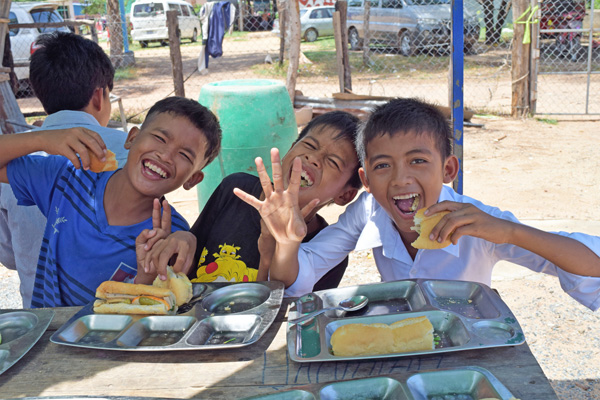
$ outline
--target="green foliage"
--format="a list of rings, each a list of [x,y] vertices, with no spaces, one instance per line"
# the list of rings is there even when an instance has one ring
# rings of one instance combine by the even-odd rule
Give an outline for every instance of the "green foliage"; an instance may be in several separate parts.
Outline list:
[[[554,125],[558,125],[558,121],[556,119],[546,118],[536,118],[537,121],[540,122],[549,124]]]
[[[131,67],[119,68],[115,70],[114,81],[118,81],[130,79],[133,79],[137,77],[137,70],[135,67],[129,66]]]

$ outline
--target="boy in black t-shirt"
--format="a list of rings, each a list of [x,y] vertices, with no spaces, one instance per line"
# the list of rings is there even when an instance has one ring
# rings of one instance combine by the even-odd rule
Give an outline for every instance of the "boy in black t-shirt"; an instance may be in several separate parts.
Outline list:
[[[234,195],[233,191],[236,187],[259,198],[263,194],[259,178],[246,173],[235,173],[226,177],[214,191],[200,215],[189,232],[176,232],[165,238],[156,237],[154,232],[144,231],[138,238],[138,259],[146,270],[155,270],[156,266],[165,264],[176,254],[175,269],[186,271],[194,282],[206,282],[221,281],[238,282],[268,280],[268,260],[261,260],[258,248],[261,231],[261,216],[255,209]],[[328,204],[346,205],[354,199],[361,186],[358,170],[358,160],[354,145],[359,119],[343,111],[333,111],[313,119],[301,132],[297,140],[282,160],[284,182],[287,187],[294,158],[300,158],[302,162],[301,184],[299,195],[300,208],[316,201],[317,205],[305,219],[308,231],[305,241],[309,240],[328,224],[316,211]],[[314,291],[338,286],[348,262],[347,258],[315,284]]]

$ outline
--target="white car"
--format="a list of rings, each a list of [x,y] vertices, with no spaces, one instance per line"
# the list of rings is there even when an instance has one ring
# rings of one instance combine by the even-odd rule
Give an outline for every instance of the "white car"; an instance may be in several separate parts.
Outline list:
[[[132,5],[130,18],[132,39],[139,42],[142,47],[147,47],[149,42],[159,42],[164,45],[168,45],[168,30],[166,20],[166,12],[170,10],[175,10],[178,15],[178,22],[180,33],[180,38],[188,38],[193,42],[198,41],[198,36],[201,32],[200,21],[191,5],[185,1],[181,0],[136,0]]]
[[[35,2],[16,2],[12,1],[10,9],[9,18],[11,24],[17,24],[51,22],[63,22],[63,18],[56,11],[58,4]],[[59,31],[69,32],[68,27],[62,27],[58,28],[13,28],[9,30],[11,49],[14,65],[23,64],[27,64],[33,51],[32,46],[36,40],[41,34]],[[17,77],[21,82],[29,78],[29,66],[17,66],[14,70]]]
[[[334,36],[333,21],[333,13],[335,12],[335,8],[331,6],[319,6],[317,7],[313,7],[300,9],[301,37],[308,42],[313,42],[317,40],[317,38],[325,36]],[[279,35],[279,21],[275,20],[273,27],[273,32]]]

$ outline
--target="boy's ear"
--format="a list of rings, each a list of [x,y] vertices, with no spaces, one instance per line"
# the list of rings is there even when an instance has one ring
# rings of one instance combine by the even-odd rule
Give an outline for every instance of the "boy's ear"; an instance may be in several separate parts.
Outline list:
[[[452,182],[456,177],[458,173],[459,169],[459,159],[454,155],[450,155],[452,156],[447,157],[444,165],[444,177],[443,182],[447,184]]]
[[[104,98],[105,94],[104,88],[96,88],[93,92],[92,96],[89,103],[96,112],[98,112],[102,110],[104,102]]]
[[[139,134],[140,130],[138,127],[135,126],[131,128],[129,132],[125,143],[123,147],[128,150],[131,148],[132,141],[133,142],[138,134]]]
[[[369,182],[365,171],[363,167],[360,167],[359,170],[358,169],[360,179],[365,189],[368,193],[370,193]]]
[[[183,184],[183,188],[186,190],[190,190],[203,180],[205,174],[201,171],[197,171]]]
[[[340,206],[344,206],[350,203],[356,196],[358,192],[358,189],[354,188],[349,185],[346,185],[343,192],[339,195],[334,198],[335,205],[336,204]]]

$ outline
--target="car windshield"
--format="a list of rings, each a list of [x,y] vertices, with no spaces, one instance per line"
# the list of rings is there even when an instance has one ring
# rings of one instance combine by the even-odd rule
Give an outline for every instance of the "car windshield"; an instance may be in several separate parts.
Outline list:
[[[303,9],[299,10],[300,14],[299,13],[300,17],[301,17],[305,15],[308,10],[309,9]]]
[[[450,0],[407,0],[408,5],[434,5],[451,4]]]
[[[135,17],[153,17],[159,15],[164,15],[164,9],[162,3],[147,3],[145,4],[138,4],[134,6],[133,15]]]
[[[59,14],[53,10],[35,9],[37,10],[31,10],[30,13],[33,19],[37,23],[50,23],[63,22],[63,20]],[[65,27],[58,28],[54,27],[41,27],[37,29],[42,33],[46,33],[53,32],[59,30],[65,30]]]

